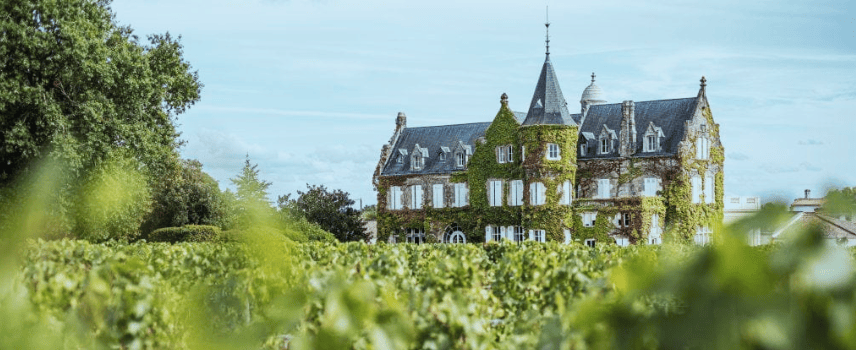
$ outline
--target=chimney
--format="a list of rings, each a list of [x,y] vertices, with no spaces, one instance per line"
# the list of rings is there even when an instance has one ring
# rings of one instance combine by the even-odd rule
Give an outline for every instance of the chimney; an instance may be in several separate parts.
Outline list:
[[[805,199],[809,199],[810,197],[810,189],[806,189],[805,192]]]
[[[406,116],[404,112],[399,112],[396,119],[396,130],[402,129],[406,128]]]
[[[636,139],[635,116],[635,103],[630,100],[622,102],[622,120],[620,132],[620,137],[619,156],[630,156],[636,152]]]

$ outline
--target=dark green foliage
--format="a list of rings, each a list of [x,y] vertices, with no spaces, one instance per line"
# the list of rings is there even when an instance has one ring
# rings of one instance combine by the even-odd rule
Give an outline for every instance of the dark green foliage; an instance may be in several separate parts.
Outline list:
[[[846,187],[842,189],[833,189],[829,190],[825,197],[825,202],[820,211],[826,214],[836,217],[844,216],[845,219],[856,220],[856,193],[856,187]]]
[[[129,27],[118,26],[106,0],[76,0],[60,1],[38,0],[0,1],[0,117],[0,187],[8,188],[16,178],[35,176],[37,160],[56,161],[62,165],[53,177],[62,181],[53,195],[50,211],[57,219],[54,230],[57,235],[79,234],[99,225],[140,225],[139,217],[104,215],[125,222],[105,223],[83,223],[84,231],[73,221],[88,218],[71,212],[81,197],[88,196],[85,179],[103,177],[104,164],[128,158],[151,185],[164,178],[165,171],[177,161],[178,132],[175,127],[175,118],[198,100],[202,84],[183,57],[182,47],[178,40],[168,34],[151,36],[141,41]],[[117,238],[132,238],[138,228],[122,227]],[[83,237],[102,239],[101,233],[85,232]],[[135,215],[145,215],[148,210],[135,210]]]
[[[153,189],[153,209],[143,226],[142,230],[144,234],[158,228],[165,227],[180,227],[186,225],[210,225],[222,227],[228,225],[228,205],[227,198],[222,194],[216,181],[202,170],[202,164],[196,160],[182,160],[174,170],[170,171],[169,180],[158,181]]]
[[[181,242],[216,242],[222,240],[220,227],[205,225],[186,225],[181,227],[166,227],[155,230],[149,234],[148,240],[154,242],[176,243]]]
[[[353,208],[354,201],[349,198],[349,193],[339,190],[330,191],[322,185],[318,186],[307,184],[307,192],[297,191],[299,196],[295,199],[289,199],[290,195],[281,196],[278,200],[281,211],[294,211],[305,217],[309,221],[317,224],[324,230],[334,235],[336,239],[343,242],[352,241],[366,241],[368,237],[359,211]]]

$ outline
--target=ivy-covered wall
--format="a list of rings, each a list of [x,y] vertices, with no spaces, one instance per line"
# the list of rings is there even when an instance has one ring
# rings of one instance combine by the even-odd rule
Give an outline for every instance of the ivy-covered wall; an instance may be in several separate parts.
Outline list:
[[[564,241],[564,229],[570,229],[573,240],[581,242],[591,237],[601,242],[613,242],[609,234],[625,235],[632,243],[646,243],[652,227],[651,219],[656,214],[665,240],[691,241],[698,227],[705,226],[717,231],[723,216],[723,172],[724,150],[719,139],[719,125],[714,123],[706,98],[701,103],[694,118],[688,122],[677,155],[664,157],[624,157],[613,159],[595,159],[577,160],[577,140],[579,131],[576,126],[558,125],[539,125],[521,126],[505,101],[483,137],[479,140],[465,170],[446,175],[415,175],[380,178],[378,182],[378,240],[387,240],[391,234],[399,234],[398,241],[404,241],[404,228],[423,228],[429,241],[442,240],[448,226],[455,224],[467,235],[467,242],[484,242],[486,226],[522,226],[526,229],[544,229],[547,240]],[[423,209],[387,211],[387,192],[390,186],[403,186],[403,203],[410,202],[407,187],[420,183],[425,191]],[[461,208],[431,208],[432,184],[443,183],[446,206],[454,202],[453,183],[468,183],[470,204]],[[692,204],[691,176],[698,174],[704,182],[708,173],[713,174],[715,200],[710,204]],[[702,124],[706,125],[711,147],[709,159],[696,159],[697,137]],[[511,180],[523,180],[523,206],[510,206],[509,197]],[[545,185],[545,205],[530,206],[530,183],[539,182]],[[489,206],[489,181],[503,181],[501,206]],[[578,195],[571,206],[560,204],[562,182],[570,180]],[[661,189],[656,197],[643,197],[645,177],[660,178]],[[597,193],[597,179],[611,179],[611,199],[593,199]],[[513,148],[513,162],[497,162],[497,147]],[[560,160],[546,160],[548,143],[558,144],[560,151]],[[580,214],[584,212],[597,212],[593,227],[584,227]],[[616,214],[630,214],[630,224],[615,221]]]
[[[519,128],[518,133],[518,141],[525,149],[525,157],[522,161],[521,168],[525,172],[524,187],[523,226],[528,229],[542,229],[546,231],[546,239],[560,242],[564,240],[564,228],[573,228],[573,210],[571,206],[559,204],[562,194],[559,190],[565,181],[570,180],[572,189],[575,185],[577,165],[576,151],[579,127],[563,125],[532,125]],[[545,203],[541,205],[530,205],[530,183],[541,182],[545,187]],[[549,143],[558,144],[560,160],[547,160],[547,147]]]

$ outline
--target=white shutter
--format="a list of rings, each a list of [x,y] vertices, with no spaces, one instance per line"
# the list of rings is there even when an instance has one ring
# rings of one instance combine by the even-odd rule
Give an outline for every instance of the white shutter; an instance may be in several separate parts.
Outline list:
[[[422,204],[423,194],[421,185],[412,185],[411,188],[411,198],[410,209],[422,209]]]
[[[701,178],[698,176],[693,176],[691,180],[691,185],[692,189],[691,193],[692,201],[695,204],[700,203],[701,187]]]
[[[502,190],[502,181],[489,181],[489,206],[501,206]]]
[[[542,183],[538,183],[538,200],[540,205],[541,205],[545,204],[546,194],[546,188],[544,184]]]
[[[468,204],[468,188],[466,184],[461,184],[463,195],[462,194],[463,204],[464,206]]]
[[[433,208],[444,208],[444,184],[434,184],[432,189],[433,199]]]
[[[529,230],[529,232],[528,239],[531,240],[529,241],[534,240],[534,230]]]
[[[599,179],[598,182],[598,198],[604,199],[612,197],[611,196],[611,184],[609,179]]]
[[[560,204],[565,205],[571,205],[572,201],[572,188],[570,180],[567,180],[563,182],[561,187],[557,189],[557,192],[561,192]]]
[[[506,238],[507,232],[507,231],[506,227],[500,227],[500,235],[501,239],[504,238]]]
[[[571,241],[571,234],[569,229],[564,229],[564,242],[565,244],[569,244]]]
[[[488,226],[485,227],[485,242],[490,242],[492,237],[491,238],[492,232],[492,227],[488,225]]]
[[[503,237],[508,240],[513,241],[514,239],[513,234],[514,236],[514,227],[512,226],[507,226],[509,227],[504,227],[504,235]]]
[[[706,176],[705,179],[704,185],[705,203],[713,203],[714,201],[714,181],[712,177],[710,176]]]

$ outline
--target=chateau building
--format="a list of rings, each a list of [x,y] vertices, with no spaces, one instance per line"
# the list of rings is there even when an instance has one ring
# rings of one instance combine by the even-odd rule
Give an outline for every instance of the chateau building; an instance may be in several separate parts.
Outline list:
[[[578,242],[591,246],[598,244],[660,244],[665,238],[707,244],[715,226],[721,224],[723,213],[723,171],[724,151],[719,136],[719,125],[714,123],[706,95],[706,80],[702,76],[700,89],[695,97],[634,102],[608,103],[593,74],[581,97],[579,113],[571,114],[550,59],[548,38],[546,57],[527,112],[513,112],[508,105],[508,97],[503,92],[499,111],[491,122],[407,128],[405,113],[398,114],[393,135],[384,147],[372,180],[378,194],[378,240],[393,242],[438,242],[455,243],[512,240]]]

